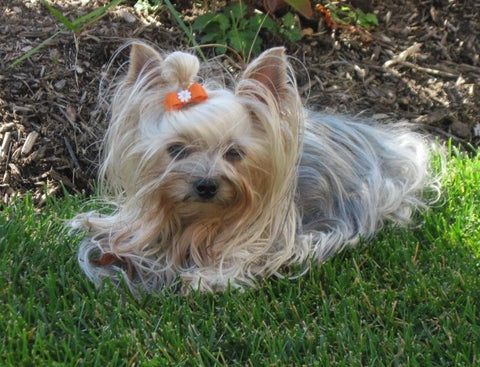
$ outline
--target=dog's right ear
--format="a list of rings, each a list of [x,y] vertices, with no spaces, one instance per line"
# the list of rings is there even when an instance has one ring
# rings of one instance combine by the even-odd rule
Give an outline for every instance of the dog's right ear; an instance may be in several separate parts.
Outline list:
[[[127,79],[129,83],[134,84],[140,76],[152,75],[151,71],[158,68],[162,62],[162,56],[152,47],[142,43],[134,43],[131,50],[130,55],[130,63],[127,75]]]
[[[289,89],[289,85],[287,72],[288,68],[287,58],[283,47],[276,47],[265,51],[250,64],[247,67],[240,81],[237,86],[236,93],[239,95],[249,95],[254,97],[261,101],[265,101],[265,94],[270,94],[281,106],[283,100],[288,93]]]

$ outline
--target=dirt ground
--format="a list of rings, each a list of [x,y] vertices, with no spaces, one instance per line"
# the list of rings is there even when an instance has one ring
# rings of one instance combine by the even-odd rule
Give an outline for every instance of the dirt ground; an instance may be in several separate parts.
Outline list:
[[[60,30],[61,26],[45,8],[40,0],[0,0],[0,202],[8,203],[13,195],[31,192],[38,207],[42,206],[46,195],[62,195],[62,185],[70,192],[91,193],[94,187],[100,142],[107,124],[105,115],[98,107],[99,82],[114,51],[128,38],[142,38],[154,42],[165,50],[180,49],[186,44],[185,37],[169,12],[164,9],[152,17],[137,13],[131,5],[118,6],[97,22],[76,36],[69,30],[61,33],[31,58],[13,68],[6,69],[10,63]],[[376,12],[381,25],[367,35],[346,31],[333,31],[326,26],[319,14],[316,20],[302,23],[304,28],[311,27],[314,33],[293,44],[286,44],[288,51],[306,66],[310,80],[308,84],[307,73],[298,62],[300,88],[311,107],[385,120],[405,121],[422,125],[424,132],[448,139],[465,147],[477,147],[480,142],[480,3],[476,0],[434,0],[430,1],[388,0],[384,1],[356,1],[354,5],[365,7]],[[51,4],[73,20],[107,2],[98,0],[50,0]],[[267,36],[264,48],[286,43],[284,39]],[[188,8],[189,1],[175,2],[189,16],[197,11]]]

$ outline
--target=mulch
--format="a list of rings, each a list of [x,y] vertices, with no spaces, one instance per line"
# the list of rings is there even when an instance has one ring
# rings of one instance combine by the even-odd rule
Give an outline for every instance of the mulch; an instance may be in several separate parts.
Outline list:
[[[107,123],[104,111],[99,104],[99,83],[115,50],[129,38],[142,38],[155,43],[165,50],[181,49],[186,43],[184,35],[169,12],[164,9],[153,15],[139,14],[129,5],[118,6],[101,19],[77,35],[69,31],[62,31],[45,47],[21,64],[9,69],[7,65],[60,30],[61,26],[38,0],[0,0],[0,201],[7,204],[13,196],[30,192],[38,208],[42,207],[48,195],[63,195],[62,187],[73,193],[91,194],[94,190],[100,145]],[[286,45],[289,53],[297,59],[293,64],[298,71],[298,82],[307,104],[313,108],[368,117],[380,120],[409,122],[421,126],[423,130],[442,139],[448,138],[467,149],[478,147],[480,140],[480,4],[477,0],[463,1],[398,1],[355,1],[353,5],[364,7],[377,13],[380,25],[368,34],[351,30],[331,30],[320,15],[313,21],[302,20],[302,27],[311,31],[299,42]],[[74,19],[106,3],[106,1],[52,0],[52,4],[70,19]],[[283,38],[264,34],[264,48],[287,43]],[[190,17],[201,10],[188,8],[191,2],[184,1],[180,5],[184,15]],[[121,56],[116,61],[113,70],[125,59]]]

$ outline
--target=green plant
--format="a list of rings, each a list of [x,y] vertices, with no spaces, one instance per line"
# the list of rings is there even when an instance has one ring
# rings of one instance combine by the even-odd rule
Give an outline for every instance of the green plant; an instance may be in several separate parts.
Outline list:
[[[372,13],[364,13],[361,9],[357,8],[352,8],[345,5],[340,6],[330,3],[324,7],[331,11],[332,20],[337,24],[342,25],[353,25],[369,30],[379,24],[376,14]]]
[[[291,41],[298,41],[302,37],[301,32],[297,25],[296,18],[292,13],[288,13],[282,17],[278,23],[266,14],[256,13],[249,17],[247,15],[247,10],[246,6],[243,2],[239,2],[227,7],[221,13],[208,13],[198,16],[192,26],[192,30],[201,34],[200,42],[204,44],[212,43],[218,45],[215,50],[219,53],[225,53],[228,47],[232,48],[241,55],[244,60],[248,60],[250,55],[255,55],[259,54],[261,50],[262,40],[260,32],[263,29],[267,30],[274,34],[279,34]]]
[[[274,21],[269,18],[271,21],[266,23],[264,27],[272,33],[284,36],[288,41],[293,42],[299,41],[302,37],[302,33],[300,28],[298,24],[296,16],[293,13],[289,12],[280,18],[280,23]]]
[[[192,25],[192,30],[204,35],[200,38],[200,42],[204,44],[213,43],[218,44],[215,50],[219,53],[225,53],[228,45],[245,57],[250,53],[255,54],[260,53],[261,39],[257,34],[262,27],[264,16],[255,13],[252,17],[247,17],[247,10],[246,6],[243,2],[239,2],[225,8],[223,12],[219,13],[208,13],[198,16]]]
[[[146,13],[150,14],[155,13],[161,9],[162,5],[162,0],[137,0],[134,6],[135,10],[141,13]]]
[[[50,4],[47,0],[43,0],[43,4],[54,17],[64,25],[60,30],[20,57],[12,62],[7,68],[11,68],[22,62],[33,55],[48,44],[52,40],[65,30],[69,30],[73,32],[77,35],[104,16],[110,8],[117,6],[125,0],[113,0],[109,3],[86,14],[72,21],[67,18],[59,11]]]

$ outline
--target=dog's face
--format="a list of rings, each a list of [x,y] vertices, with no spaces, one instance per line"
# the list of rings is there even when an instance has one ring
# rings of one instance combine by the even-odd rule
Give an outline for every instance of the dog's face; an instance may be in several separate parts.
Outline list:
[[[205,100],[170,110],[163,105],[169,94],[185,91],[196,80],[199,67],[199,60],[191,54],[175,52],[164,59],[153,49],[145,45],[133,45],[127,77],[118,89],[112,105],[112,121],[107,135],[106,156],[102,171],[112,185],[125,195],[138,201],[147,210],[153,213],[155,205],[185,225],[192,222],[207,221],[228,224],[247,217],[254,219],[258,212],[291,184],[291,176],[298,157],[298,120],[288,119],[290,86],[287,82],[286,60],[282,49],[275,49],[263,55],[247,68],[235,91],[203,85],[208,96]]]
[[[222,91],[221,95],[210,95],[209,100],[197,105],[187,106],[178,111],[164,113],[157,124],[158,132],[150,127],[142,139],[156,145],[157,153],[152,156],[148,181],[160,178],[157,193],[173,211],[185,220],[219,217],[224,219],[252,202],[255,195],[260,195],[259,186],[264,173],[260,168],[262,164],[260,157],[264,155],[265,144],[255,137],[255,130],[249,113],[242,104],[237,102],[235,97]]]

